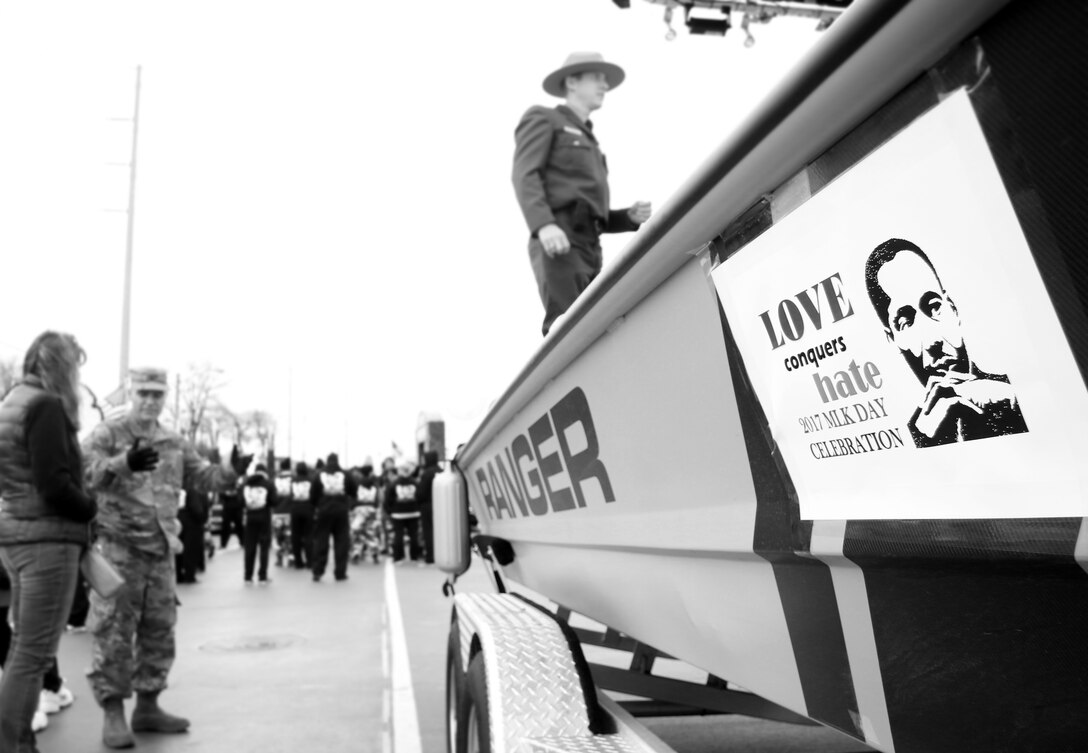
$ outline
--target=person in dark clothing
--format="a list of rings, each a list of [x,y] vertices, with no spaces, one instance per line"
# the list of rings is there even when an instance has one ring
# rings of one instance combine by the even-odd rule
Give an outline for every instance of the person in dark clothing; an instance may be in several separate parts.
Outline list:
[[[333,539],[334,561],[334,577],[338,582],[348,578],[347,569],[350,551],[350,504],[357,494],[353,478],[340,467],[337,453],[331,453],[327,459],[324,468],[313,482],[312,495],[316,505],[312,564],[313,580],[318,582],[323,577],[328,561],[330,535]]]
[[[22,380],[8,392],[0,406],[0,559],[10,582],[11,646],[0,681],[0,752],[33,753],[36,749],[32,720],[40,704],[44,675],[54,662],[74,596],[81,557],[90,540],[90,523],[98,513],[97,500],[85,490],[81,449],[78,440],[81,366],[86,354],[72,335],[47,330],[36,338],[25,355]]]
[[[240,545],[244,545],[244,528],[245,506],[240,487],[219,492],[219,498],[221,510],[220,548],[225,549],[232,534],[236,535]]]
[[[177,583],[197,584],[197,573],[204,569],[204,535],[210,506],[208,493],[200,491],[193,485],[183,489],[184,503],[179,506],[178,519],[181,525],[180,537],[183,547],[183,551],[175,556]]]
[[[292,504],[291,485],[293,476],[288,458],[280,462],[280,468],[274,479],[276,499],[271,511],[272,523],[272,533],[276,567],[281,567],[292,558],[290,535],[290,513]]]
[[[432,491],[435,475],[441,471],[437,451],[429,450],[424,453],[424,461],[416,491],[416,498],[420,512],[420,523],[422,530],[422,536],[424,560],[428,564],[434,564],[433,503]]]
[[[650,202],[637,202],[626,209],[610,210],[607,164],[588,116],[602,106],[605,93],[619,86],[626,77],[621,67],[604,61],[599,53],[574,53],[542,82],[545,92],[566,101],[553,109],[535,105],[524,114],[515,131],[516,144],[512,175],[516,196],[530,232],[529,255],[545,314],[542,330],[545,336],[556,319],[572,305],[602,269],[602,255],[599,234],[634,231],[651,216]]]
[[[246,584],[252,583],[256,563],[258,583],[267,586],[269,558],[272,538],[272,509],[276,503],[276,491],[274,483],[269,479],[265,466],[258,464],[253,474],[247,476],[241,488],[246,510],[244,541],[244,579]]]
[[[312,560],[312,538],[315,510],[311,496],[312,488],[311,473],[306,463],[301,461],[296,464],[291,486],[290,524],[293,564],[296,569],[306,569]]]
[[[380,522],[381,526],[383,547],[381,552],[387,556],[391,556],[391,543],[393,534],[392,523],[386,501],[388,497],[390,487],[395,483],[398,477],[396,460],[392,457],[385,457],[381,464],[381,471],[377,478]]]
[[[376,564],[385,548],[384,523],[381,508],[379,478],[374,474],[373,467],[369,461],[359,469],[359,484],[356,496],[356,506],[352,513],[353,532],[356,538],[353,544],[353,557],[359,561],[369,557]]]
[[[415,462],[405,459],[397,465],[398,477],[387,488],[385,504],[393,524],[392,553],[394,564],[399,564],[404,558],[404,540],[407,534],[409,541],[409,554],[412,561],[420,560],[421,550],[419,538],[419,526],[420,512],[416,494],[417,486]]]
[[[73,631],[80,632],[86,629],[86,622],[90,607],[89,599],[87,590],[88,586],[85,579],[81,575],[77,580],[76,590],[73,598],[73,602],[70,610],[67,625],[68,629]]]

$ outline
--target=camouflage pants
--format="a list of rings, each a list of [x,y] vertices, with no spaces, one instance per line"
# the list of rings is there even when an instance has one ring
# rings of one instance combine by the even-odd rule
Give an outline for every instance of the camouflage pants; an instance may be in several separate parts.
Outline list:
[[[104,541],[101,550],[124,577],[126,583],[115,598],[107,600],[92,592],[90,622],[93,638],[91,667],[87,675],[96,699],[100,705],[107,699],[132,697],[133,692],[159,692],[166,687],[168,674],[175,657],[175,633],[176,614],[174,557],[166,552],[160,556],[133,549],[113,542]]]

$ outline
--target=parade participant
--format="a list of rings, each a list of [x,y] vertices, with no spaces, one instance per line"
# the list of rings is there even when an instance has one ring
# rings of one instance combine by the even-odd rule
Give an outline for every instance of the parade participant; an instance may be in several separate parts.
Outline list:
[[[131,409],[127,415],[100,423],[84,442],[90,488],[99,495],[98,546],[126,581],[117,597],[108,600],[91,593],[92,655],[88,678],[95,697],[104,710],[103,742],[110,748],[132,747],[134,740],[124,715],[124,701],[135,692],[138,699],[131,720],[131,731],[178,733],[188,729],[190,721],[163,711],[157,702],[175,657],[176,592],[173,554],[181,550],[177,514],[179,490],[190,485],[200,491],[220,491],[233,487],[246,462],[234,447],[228,467],[215,466],[198,454],[191,443],[159,422],[167,392],[167,373],[154,367],[130,370]]]
[[[424,453],[424,462],[416,492],[416,497],[420,512],[420,523],[422,530],[423,552],[426,564],[434,564],[433,501],[432,490],[435,475],[440,472],[438,452],[434,450],[429,450]]]
[[[272,523],[271,512],[276,503],[277,496],[274,484],[268,477],[264,464],[258,464],[251,475],[247,476],[242,487],[246,510],[244,542],[244,582],[252,585],[255,566],[257,563],[257,576],[260,585],[267,585],[269,557],[272,537]]]
[[[588,116],[602,106],[605,93],[621,85],[626,75],[620,66],[606,62],[598,52],[578,52],[570,54],[564,64],[546,77],[542,85],[546,93],[566,101],[554,108],[532,106],[523,116],[515,131],[516,144],[512,176],[515,192],[530,233],[529,256],[545,313],[542,329],[545,336],[557,317],[564,313],[601,270],[603,258],[598,236],[602,233],[634,231],[651,215],[651,203],[640,201],[625,209],[610,210],[607,164]]]
[[[379,479],[374,473],[371,461],[368,457],[366,462],[359,470],[359,483],[356,496],[357,506],[353,513],[353,530],[358,529],[361,540],[358,544],[358,559],[369,557],[374,563],[378,562],[380,555],[385,549],[384,523],[381,509]]]
[[[338,582],[348,579],[347,569],[350,550],[350,500],[355,499],[356,491],[353,479],[340,467],[338,455],[331,452],[313,485],[312,495],[316,502],[316,511],[314,531],[312,569],[314,582],[320,581],[324,574],[328,561],[330,534],[333,540],[334,562],[334,577]]]
[[[96,514],[97,503],[84,486],[79,442],[80,369],[86,355],[72,334],[45,331],[34,340],[24,357],[23,378],[9,391],[0,407],[0,561],[10,583],[10,601],[11,645],[0,681],[0,751],[7,753],[33,753],[37,751],[32,722],[42,699],[43,677],[53,664],[73,601],[82,553],[89,543],[89,524]]]
[[[175,561],[177,582],[184,584],[194,584],[198,582],[197,573],[203,569],[205,552],[204,543],[205,529],[209,514],[210,503],[208,493],[200,490],[191,485],[181,491],[178,518],[181,528],[180,538],[183,546],[182,551],[176,555]]]
[[[415,475],[416,465],[412,460],[404,459],[397,466],[398,477],[388,488],[386,494],[386,506],[393,524],[392,556],[395,564],[399,564],[404,558],[404,538],[406,534],[409,539],[409,553],[411,560],[418,561],[420,557],[419,524],[420,514],[418,502],[416,498],[417,480]]]
[[[380,521],[381,525],[383,546],[382,553],[388,556],[391,555],[390,544],[393,535],[391,518],[389,516],[389,510],[386,502],[390,488],[396,481],[398,477],[397,468],[397,461],[392,457],[385,457],[381,464],[381,473],[377,477]]]
[[[232,533],[237,536],[240,545],[244,545],[244,529],[245,507],[240,488],[233,486],[222,490],[218,494],[221,510],[220,541],[220,549],[226,549]]]
[[[293,501],[291,488],[293,476],[289,459],[285,458],[280,461],[279,470],[276,474],[274,481],[276,494],[276,499],[271,511],[272,517],[272,532],[276,566],[282,566],[291,559],[290,520]]]
[[[291,502],[290,513],[291,541],[293,564],[296,569],[304,569],[310,566],[312,558],[312,534],[315,511],[311,493],[312,489],[311,474],[306,463],[301,461],[296,464],[291,486]]]

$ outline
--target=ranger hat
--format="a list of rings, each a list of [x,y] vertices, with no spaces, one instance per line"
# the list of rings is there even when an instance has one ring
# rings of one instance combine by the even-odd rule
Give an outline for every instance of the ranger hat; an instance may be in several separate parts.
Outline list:
[[[130,369],[129,376],[132,391],[143,390],[158,390],[166,392],[168,387],[166,370],[162,369],[150,367],[144,367]]]
[[[576,75],[584,72],[599,71],[604,73],[610,89],[615,89],[622,83],[625,77],[625,71],[617,65],[605,61],[600,53],[594,52],[574,52],[569,55],[562,66],[547,76],[543,82],[543,90],[550,95],[562,98],[566,96],[565,85],[566,76]]]

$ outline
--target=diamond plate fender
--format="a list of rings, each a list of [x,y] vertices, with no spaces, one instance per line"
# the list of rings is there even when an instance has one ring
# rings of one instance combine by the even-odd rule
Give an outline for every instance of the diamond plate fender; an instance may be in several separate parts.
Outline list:
[[[593,737],[582,682],[566,636],[553,618],[520,598],[506,594],[468,593],[455,596],[455,606],[461,639],[462,668],[467,669],[474,637],[478,640],[484,661],[490,716],[492,751],[502,753],[533,749],[529,741],[562,738],[569,743],[581,737],[591,746]]]

